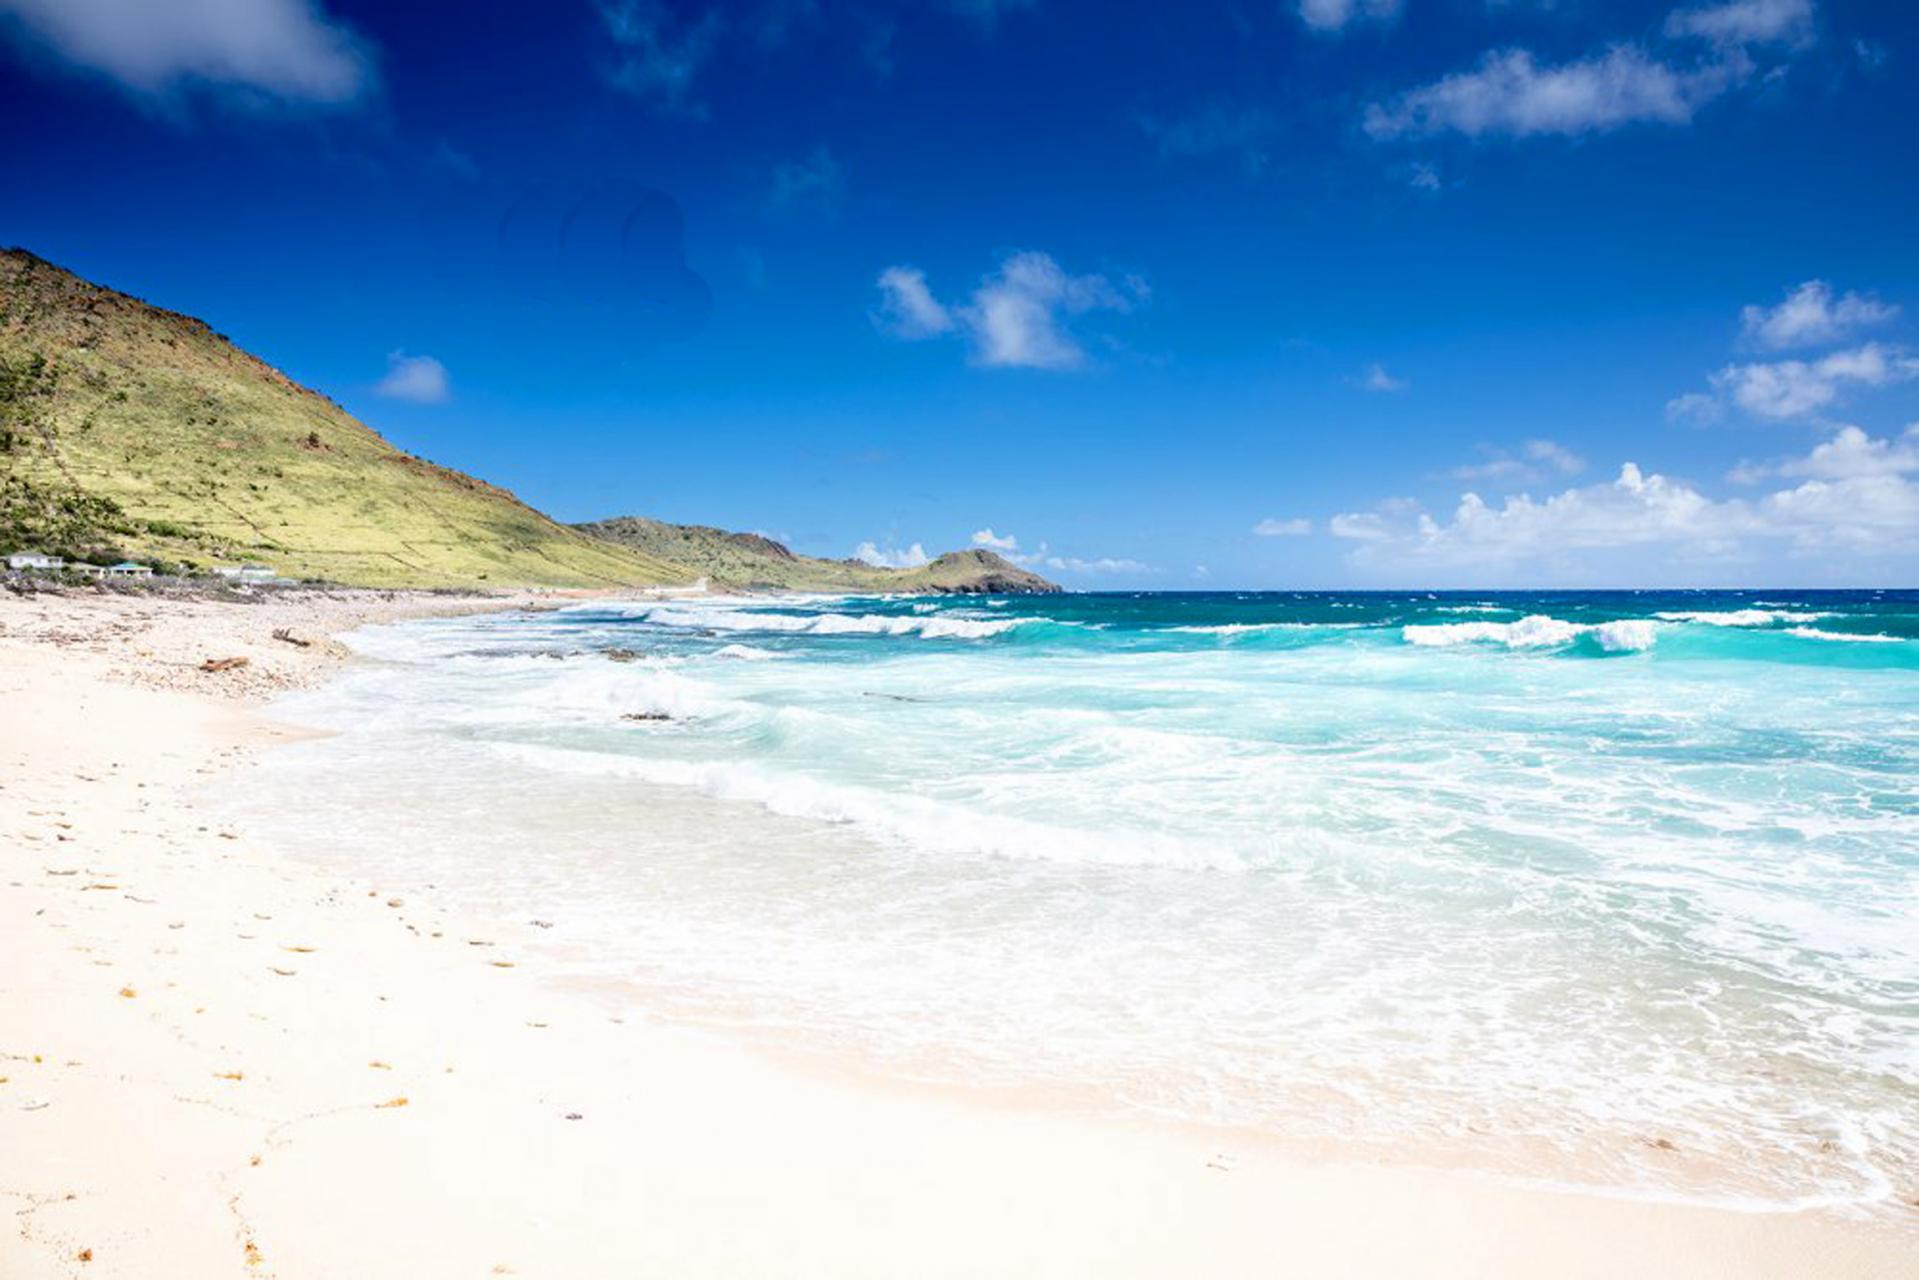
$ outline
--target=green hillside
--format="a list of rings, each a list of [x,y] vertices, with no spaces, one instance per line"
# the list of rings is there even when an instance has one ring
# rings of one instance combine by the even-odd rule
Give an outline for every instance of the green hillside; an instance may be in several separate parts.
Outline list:
[[[289,576],[377,586],[601,586],[686,582],[694,573],[635,549],[584,535],[534,511],[505,490],[398,450],[331,401],[241,350],[201,322],[94,285],[17,248],[0,251],[0,551],[35,547],[79,558],[125,555],[166,565],[200,566],[256,559]]]
[[[650,556],[689,566],[719,586],[741,589],[898,592],[1056,592],[1060,588],[986,550],[950,552],[912,570],[880,568],[854,560],[827,560],[797,555],[778,542],[752,533],[735,533],[705,526],[677,525],[640,517],[621,517],[577,526],[581,531]]]

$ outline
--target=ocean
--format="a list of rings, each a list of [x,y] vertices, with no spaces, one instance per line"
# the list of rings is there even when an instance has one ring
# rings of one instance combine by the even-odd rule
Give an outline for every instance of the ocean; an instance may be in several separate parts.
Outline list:
[[[669,1019],[902,1079],[958,1085],[1095,1113],[1172,1118],[1340,1157],[1393,1159],[1613,1192],[1765,1209],[1828,1204],[1889,1207],[1919,1190],[1919,592],[1740,591],[1583,593],[1142,593],[1003,598],[768,597],[605,604],[369,628],[350,639],[365,659],[328,687],[284,699],[279,717],[339,732],[268,754],[226,803],[299,853],[394,888],[427,885],[464,909],[546,919],[566,977]]]

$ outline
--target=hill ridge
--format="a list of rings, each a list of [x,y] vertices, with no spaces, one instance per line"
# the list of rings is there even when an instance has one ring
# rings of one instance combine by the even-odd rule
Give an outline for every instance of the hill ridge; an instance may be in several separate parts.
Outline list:
[[[177,567],[262,559],[288,575],[374,586],[544,585],[617,586],[684,582],[692,575],[681,567],[585,536],[529,507],[506,489],[402,451],[330,398],[234,343],[203,320],[87,280],[23,248],[0,249],[0,541],[17,550],[35,542],[78,559],[126,555]]]

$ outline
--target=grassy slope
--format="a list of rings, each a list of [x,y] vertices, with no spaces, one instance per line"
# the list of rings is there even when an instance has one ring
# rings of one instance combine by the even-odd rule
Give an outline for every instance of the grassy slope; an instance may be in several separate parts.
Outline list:
[[[598,585],[685,582],[687,569],[562,526],[489,484],[402,453],[338,406],[242,351],[198,321],[88,283],[23,251],[0,250],[0,478],[116,501],[126,516],[103,546],[132,555],[201,565],[250,559],[267,562],[286,575],[381,586]]]
[[[738,588],[780,588],[793,590],[890,592],[1000,590],[1051,591],[1058,587],[986,551],[977,550],[948,553],[917,569],[884,569],[853,561],[824,560],[796,555],[780,544],[757,535],[733,533],[704,526],[677,525],[639,517],[624,517],[577,526],[583,531],[653,556],[692,566],[718,584]]]

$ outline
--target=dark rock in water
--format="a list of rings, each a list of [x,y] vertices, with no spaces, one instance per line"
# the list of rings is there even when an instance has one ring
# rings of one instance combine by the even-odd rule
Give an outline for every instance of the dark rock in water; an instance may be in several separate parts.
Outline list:
[[[612,648],[605,651],[605,656],[611,661],[621,663],[629,663],[635,661],[643,655],[640,651],[622,648]]]
[[[668,713],[656,711],[645,711],[641,712],[624,713],[620,718],[625,721],[642,722],[661,722],[670,721],[674,718]]]

